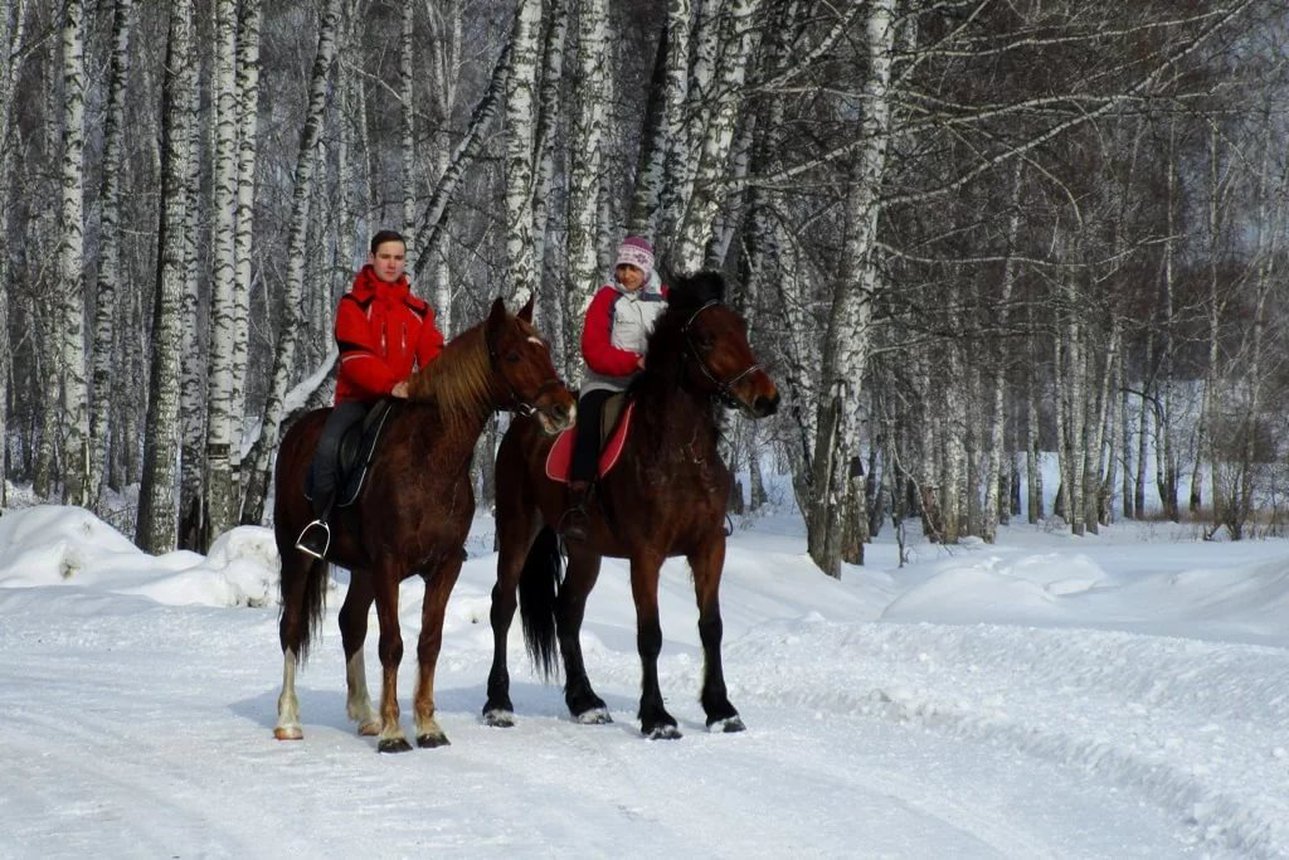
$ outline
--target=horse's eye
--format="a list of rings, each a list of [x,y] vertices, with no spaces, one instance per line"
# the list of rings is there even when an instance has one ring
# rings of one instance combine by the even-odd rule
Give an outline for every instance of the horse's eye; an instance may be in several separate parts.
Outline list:
[[[505,360],[509,363],[514,364],[520,362],[521,358],[518,352],[512,350],[505,355]]]

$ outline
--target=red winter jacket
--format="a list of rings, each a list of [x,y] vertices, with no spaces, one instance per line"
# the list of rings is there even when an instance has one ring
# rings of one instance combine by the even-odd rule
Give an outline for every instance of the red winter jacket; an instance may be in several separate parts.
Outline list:
[[[366,265],[357,275],[350,291],[342,296],[336,314],[335,335],[341,356],[334,402],[375,400],[390,393],[397,383],[408,378],[414,366],[423,368],[437,357],[443,348],[444,340],[436,326],[434,312],[426,302],[411,294],[407,276],[394,283],[381,282],[370,265]]]

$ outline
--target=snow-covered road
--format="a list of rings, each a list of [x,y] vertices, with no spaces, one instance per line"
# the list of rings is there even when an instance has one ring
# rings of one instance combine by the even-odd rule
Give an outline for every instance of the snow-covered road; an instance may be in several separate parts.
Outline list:
[[[1184,552],[1148,553],[1152,573],[1133,575],[1137,549],[1107,547],[1105,559],[1016,546],[828,580],[769,531],[735,536],[725,594],[727,679],[750,730],[738,735],[707,734],[696,698],[701,667],[690,588],[683,565],[669,565],[664,576],[662,686],[685,737],[675,742],[645,742],[634,719],[639,673],[629,592],[621,566],[609,561],[588,609],[586,655],[591,676],[617,722],[585,727],[568,720],[559,689],[537,682],[516,633],[510,644],[517,727],[492,730],[478,720],[491,648],[486,615],[493,557],[475,548],[451,603],[438,679],[439,718],[453,745],[383,757],[345,721],[343,668],[335,619],[340,593],[331,593],[323,640],[298,680],[305,741],[285,744],[271,738],[281,666],[273,607],[160,604],[150,587],[56,584],[0,588],[0,856],[536,856],[855,857],[1072,857],[1289,856],[1289,653],[1270,626],[1250,623],[1287,595],[1271,547],[1227,569],[1221,587],[1262,591],[1239,611],[1204,618],[1202,639],[1139,631],[1142,601],[1209,606],[1211,589],[1182,600],[1177,577],[1219,566]],[[1053,598],[1041,612],[985,575],[1034,584]],[[1075,589],[1036,560],[1099,571],[1093,588]],[[403,589],[405,635],[415,636],[419,583]],[[1077,623],[1093,603],[1125,629],[1094,629]],[[990,622],[970,623],[956,607],[977,605],[992,588]],[[414,668],[408,650],[400,690],[406,721]],[[375,678],[374,638],[368,648],[369,674]],[[1151,576],[1175,590],[1145,588]]]

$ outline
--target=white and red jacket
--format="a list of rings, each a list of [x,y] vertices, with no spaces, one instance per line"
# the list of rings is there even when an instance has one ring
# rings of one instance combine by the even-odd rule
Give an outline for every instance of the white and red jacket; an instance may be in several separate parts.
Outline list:
[[[408,378],[414,367],[423,367],[435,359],[443,348],[444,340],[436,326],[434,312],[425,301],[411,294],[406,275],[393,284],[380,280],[370,265],[366,265],[357,275],[350,291],[342,296],[336,313],[335,336],[341,355],[334,402],[375,400],[389,393],[397,383]]]
[[[581,392],[599,389],[623,391],[639,372],[639,359],[647,351],[647,340],[659,316],[666,308],[666,290],[656,271],[651,270],[644,285],[636,292],[629,292],[615,281],[601,286],[593,298],[585,314],[580,348],[587,369]]]

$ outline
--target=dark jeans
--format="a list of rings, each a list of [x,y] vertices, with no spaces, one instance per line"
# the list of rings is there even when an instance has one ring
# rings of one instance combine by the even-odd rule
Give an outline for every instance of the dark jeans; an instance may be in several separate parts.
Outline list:
[[[312,504],[315,516],[322,517],[328,513],[334,501],[339,468],[338,456],[340,444],[346,429],[363,418],[367,411],[367,405],[357,401],[346,401],[336,405],[326,419],[311,466],[311,480]]]
[[[591,481],[596,477],[600,451],[601,419],[605,402],[617,392],[597,388],[582,394],[579,400],[576,427],[576,433],[570,473],[570,481]]]

